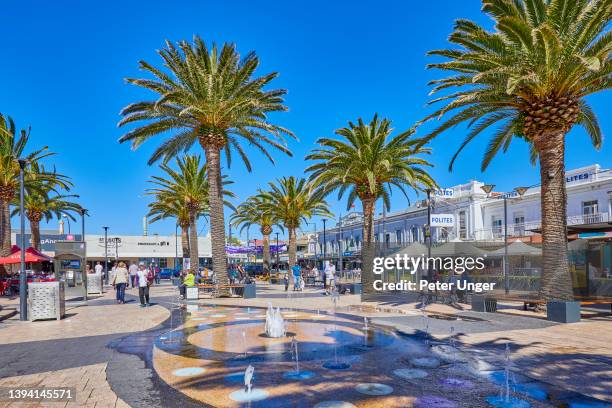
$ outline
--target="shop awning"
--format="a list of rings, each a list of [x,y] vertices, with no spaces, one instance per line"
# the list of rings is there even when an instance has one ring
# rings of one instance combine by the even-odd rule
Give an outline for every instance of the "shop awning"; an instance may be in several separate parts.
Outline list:
[[[25,250],[25,263],[34,263],[38,262],[51,261],[52,258],[43,254],[37,250],[32,247],[30,247]],[[13,245],[11,250],[11,254],[5,257],[0,258],[0,265],[13,264],[19,264],[21,261],[21,249],[17,245]]]
[[[541,256],[542,252],[541,248],[533,246],[526,244],[519,240],[516,240],[508,245],[508,252],[507,250],[509,256]],[[505,252],[503,247],[489,253],[490,256],[504,256]]]

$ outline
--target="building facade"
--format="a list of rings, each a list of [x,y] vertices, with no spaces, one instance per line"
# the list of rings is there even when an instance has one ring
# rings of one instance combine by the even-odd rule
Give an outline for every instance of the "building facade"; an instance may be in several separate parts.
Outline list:
[[[451,215],[452,225],[432,227],[432,241],[436,244],[447,242],[503,242],[505,229],[510,239],[536,244],[541,242],[540,228],[541,224],[540,187],[518,186],[515,191],[509,192],[484,191],[485,184],[480,181],[471,181],[465,184],[444,188],[432,195],[432,214]],[[606,170],[595,164],[587,167],[566,171],[568,239],[590,239],[592,246],[599,246],[601,255],[600,267],[612,271],[612,170]],[[427,224],[427,200],[419,200],[404,210],[385,214],[377,214],[374,221],[376,242],[385,247],[401,247],[416,242],[425,243],[425,228]],[[361,213],[349,213],[338,220],[334,226],[326,229],[325,234],[318,234],[318,252],[335,261],[342,260],[345,268],[350,268],[350,262],[359,257],[363,239],[362,234],[363,217]],[[504,218],[504,200],[506,205],[506,218]]]
[[[174,268],[177,260],[182,259],[183,255],[182,250],[181,237],[173,235],[121,235],[109,234],[106,241],[104,235],[92,234],[85,234],[87,260],[92,262],[105,260],[105,252],[109,260],[120,260],[130,262],[139,262],[154,263],[163,268]],[[63,240],[81,240],[81,234],[65,234],[54,231],[41,231],[41,251],[47,255],[55,256],[55,242]],[[210,235],[198,237],[198,249],[201,266],[211,263],[211,250]],[[21,234],[16,231],[12,231],[12,242],[21,243]],[[25,238],[28,245],[30,245],[30,233],[27,232]]]

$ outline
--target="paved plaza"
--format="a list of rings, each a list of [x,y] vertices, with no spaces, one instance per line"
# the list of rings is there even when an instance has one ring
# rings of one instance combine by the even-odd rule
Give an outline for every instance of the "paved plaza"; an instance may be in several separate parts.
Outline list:
[[[179,303],[175,287],[164,284],[152,288],[152,307],[140,308],[134,290],[128,290],[129,303],[117,305],[110,291],[86,304],[68,304],[65,319],[58,321],[20,322],[13,309],[18,309],[17,299],[1,298],[0,306],[0,387],[49,387],[66,386],[77,387],[76,401],[71,403],[13,403],[0,406],[85,406],[89,407],[202,406],[196,399],[212,406],[232,406],[214,402],[200,383],[199,388],[191,382],[177,382],[168,374],[181,365],[185,349],[175,356],[172,348],[153,346],[167,330],[185,325],[183,330],[195,330],[189,342],[214,349],[215,353],[237,352],[242,346],[238,335],[197,332],[197,326],[207,326],[207,306],[214,305],[219,309],[222,322],[240,323],[245,310],[263,315],[268,304],[292,311],[298,321],[301,314],[310,321],[318,317],[329,319],[333,303],[317,289],[308,289],[303,293],[285,292],[280,286],[259,284],[257,299],[208,299]],[[451,332],[459,349],[470,359],[499,369],[504,348],[509,345],[515,370],[528,377],[542,381],[564,392],[575,392],[612,403],[612,353],[609,347],[609,339],[612,332],[612,317],[602,313],[574,324],[553,324],[538,316],[512,313],[479,313],[438,304],[428,305],[424,315],[419,305],[384,302],[361,303],[358,295],[341,295],[338,301],[337,312],[346,321],[359,322],[365,316],[373,326],[398,333],[408,339],[426,339],[431,344],[447,344]],[[256,330],[248,333],[249,347],[256,348]],[[365,398],[355,406],[377,406],[376,400]],[[415,401],[405,398],[401,406],[411,406]],[[184,318],[190,309],[192,314],[189,322]],[[362,370],[359,374],[368,378],[368,371]],[[322,332],[317,341],[326,342]],[[215,388],[221,399],[222,390]],[[397,406],[391,401],[384,406]],[[296,323],[294,331],[302,330]],[[304,344],[306,359],[308,344]],[[297,395],[298,391],[286,390]]]

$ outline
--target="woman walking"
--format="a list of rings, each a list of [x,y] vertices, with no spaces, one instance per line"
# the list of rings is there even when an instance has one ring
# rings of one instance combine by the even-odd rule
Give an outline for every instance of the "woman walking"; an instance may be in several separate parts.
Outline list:
[[[128,282],[128,271],[125,266],[124,262],[120,262],[118,266],[114,270],[113,274],[112,283],[116,290],[116,295],[117,303],[121,304],[125,303],[125,289]]]

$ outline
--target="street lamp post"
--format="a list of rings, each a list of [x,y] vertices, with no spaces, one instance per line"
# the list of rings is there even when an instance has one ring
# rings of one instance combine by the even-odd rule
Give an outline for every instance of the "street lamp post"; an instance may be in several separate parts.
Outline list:
[[[250,264],[250,245],[249,232],[250,226],[247,226],[247,253],[246,251],[247,258],[247,262],[246,263],[248,267]]]
[[[25,192],[24,183],[24,172],[25,168],[28,163],[27,160],[19,159],[20,173],[19,179],[20,181],[20,222],[21,244],[20,271],[19,292],[20,290],[20,321],[28,321],[27,294],[27,276],[25,268],[25,252],[26,248],[25,231],[25,213],[24,196]]]
[[[276,232],[276,263],[277,269],[276,267],[277,273],[279,270],[279,249],[279,234],[280,233]]]
[[[85,239],[85,216],[87,215],[87,211],[84,207],[80,209],[81,219],[81,240],[85,246],[85,262],[87,262],[86,251],[87,251]],[[88,296],[87,289],[87,274],[84,278],[84,293],[83,297],[86,302],[87,300],[87,294]]]
[[[178,268],[178,222],[175,226],[175,258],[174,269],[177,270]]]
[[[339,262],[339,276],[343,277],[342,276],[343,266],[343,239],[342,220],[342,216],[340,213],[338,225],[339,225],[339,233],[340,239],[338,240]]]
[[[321,221],[323,221],[323,262],[322,268],[324,269],[325,268],[326,256],[326,220],[325,218]]]
[[[431,258],[432,237],[431,232],[431,197],[432,189],[426,189],[427,197],[427,225],[425,233],[425,236],[427,240],[428,252],[428,259]],[[428,280],[432,281],[432,267],[431,262],[428,261]]]
[[[104,232],[104,239],[105,251],[104,255],[105,257],[104,266],[105,280],[105,284],[108,285],[109,284],[108,267],[108,231],[109,227],[107,226],[103,226]]]
[[[509,285],[508,250],[508,234],[507,207],[508,193],[504,193],[502,196],[503,200],[503,207],[504,229],[503,236],[504,234],[504,255],[502,263],[502,268],[504,280],[504,288],[505,294],[509,294]],[[495,186],[494,184],[486,184],[480,188],[486,193],[487,199]],[[523,187],[518,187],[513,189],[522,197],[529,188]]]
[[[69,215],[63,214],[62,217],[65,218],[68,223],[68,234],[71,235],[71,227],[70,218],[67,216]]]

